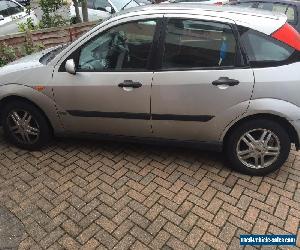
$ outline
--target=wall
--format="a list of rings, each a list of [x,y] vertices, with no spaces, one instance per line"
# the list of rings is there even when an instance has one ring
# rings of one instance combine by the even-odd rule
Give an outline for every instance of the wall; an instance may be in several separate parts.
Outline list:
[[[66,43],[71,42],[89,30],[97,24],[97,22],[88,22],[86,23],[82,23],[70,26],[56,28],[52,28],[31,32],[26,32],[8,35],[4,36],[0,36],[0,46],[4,43],[8,45],[12,46],[17,49],[26,44],[36,45],[43,44],[44,47],[47,48]]]

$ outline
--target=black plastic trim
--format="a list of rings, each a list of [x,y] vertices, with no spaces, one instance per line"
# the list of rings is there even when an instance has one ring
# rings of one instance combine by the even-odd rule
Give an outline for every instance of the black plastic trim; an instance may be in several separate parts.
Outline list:
[[[152,120],[165,120],[182,121],[194,121],[207,122],[211,120],[214,116],[206,115],[182,115],[164,114],[152,114]]]
[[[108,112],[90,111],[71,110],[68,111],[68,113],[73,116],[84,117],[93,117],[112,118],[118,118],[131,119],[150,120],[150,114],[144,113],[136,113],[118,112]]]
[[[187,115],[165,114],[155,114],[139,113],[117,112],[109,112],[91,111],[71,110],[66,111],[71,115],[73,116],[82,117],[92,117],[113,118],[133,119],[142,120],[159,120],[180,121],[190,121],[207,122],[214,118],[214,116],[208,115]]]

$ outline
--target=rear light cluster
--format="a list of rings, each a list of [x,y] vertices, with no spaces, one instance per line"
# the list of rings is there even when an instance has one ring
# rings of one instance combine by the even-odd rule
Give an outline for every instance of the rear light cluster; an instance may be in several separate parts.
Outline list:
[[[224,4],[221,2],[215,2],[214,5],[218,5],[219,6]]]
[[[299,51],[300,51],[300,36],[299,32],[294,29],[290,24],[286,23],[286,24],[272,34],[272,37],[282,42]]]

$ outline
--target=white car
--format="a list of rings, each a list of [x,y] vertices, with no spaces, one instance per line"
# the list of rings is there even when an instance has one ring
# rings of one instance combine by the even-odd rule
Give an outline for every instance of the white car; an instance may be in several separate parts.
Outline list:
[[[139,6],[147,4],[144,2],[146,1],[134,0],[87,0],[89,21],[95,21],[107,18],[108,17],[112,14],[121,11],[121,10]],[[72,3],[70,10],[71,14],[71,18],[76,16],[75,12],[75,8],[73,4]],[[82,19],[82,9],[83,8],[79,7],[80,14]]]
[[[9,34],[16,33],[19,31],[18,26],[19,23],[23,23],[27,21],[28,18],[31,18],[34,24],[38,24],[38,21],[32,10],[30,13],[27,12],[25,7],[13,0],[0,0],[0,36]]]

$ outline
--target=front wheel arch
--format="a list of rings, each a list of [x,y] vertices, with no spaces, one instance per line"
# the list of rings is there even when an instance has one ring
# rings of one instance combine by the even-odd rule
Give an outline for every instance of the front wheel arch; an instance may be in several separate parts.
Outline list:
[[[49,126],[51,130],[51,134],[53,134],[54,131],[53,126],[50,121],[46,114],[45,113],[37,104],[26,98],[14,95],[10,96],[8,96],[4,98],[0,101],[0,111],[2,110],[4,106],[11,102],[18,101],[24,102],[34,106],[34,107],[38,109],[45,118],[46,119]],[[0,112],[0,121],[2,121],[2,116]]]
[[[287,130],[290,139],[292,143],[294,143],[297,149],[299,149],[300,148],[300,144],[298,135],[295,129],[289,121],[282,117],[276,115],[268,114],[257,114],[249,116],[248,116],[241,119],[234,123],[227,131],[224,137],[223,138],[223,148],[226,147],[229,136],[235,129],[235,128],[248,121],[258,119],[265,119],[270,120],[276,122],[280,125]]]

